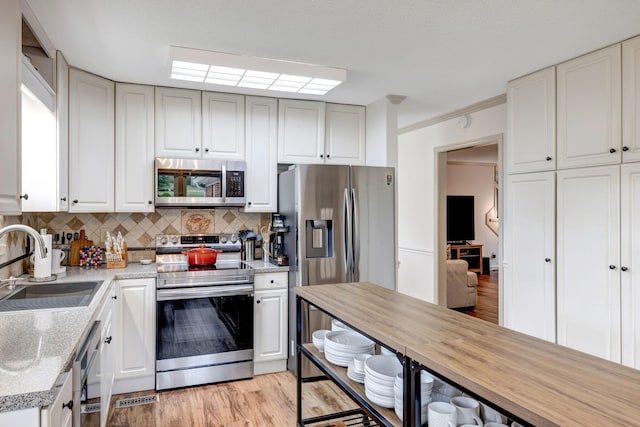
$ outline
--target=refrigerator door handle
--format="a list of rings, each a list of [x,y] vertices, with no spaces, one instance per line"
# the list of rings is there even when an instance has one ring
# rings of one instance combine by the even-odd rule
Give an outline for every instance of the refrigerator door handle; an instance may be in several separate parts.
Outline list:
[[[349,193],[346,187],[343,194],[343,216],[344,234],[343,238],[344,246],[344,260],[345,272],[347,276],[347,281],[351,280],[350,274],[352,267],[351,261],[352,259],[352,235],[351,226],[352,222],[351,215],[351,202],[349,197]]]
[[[358,203],[356,189],[352,187],[351,191],[353,219],[352,223],[353,225],[352,239],[351,242],[353,255],[352,258],[352,267],[353,281],[358,283],[359,279],[359,270],[360,248],[359,224]]]

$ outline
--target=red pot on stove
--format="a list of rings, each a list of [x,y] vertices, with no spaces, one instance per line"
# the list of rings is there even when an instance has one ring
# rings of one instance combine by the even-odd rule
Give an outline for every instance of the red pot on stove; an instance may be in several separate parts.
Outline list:
[[[207,248],[203,245],[199,245],[201,246],[181,253],[187,255],[189,265],[196,266],[211,265],[216,263],[217,254],[223,252],[222,250]]]

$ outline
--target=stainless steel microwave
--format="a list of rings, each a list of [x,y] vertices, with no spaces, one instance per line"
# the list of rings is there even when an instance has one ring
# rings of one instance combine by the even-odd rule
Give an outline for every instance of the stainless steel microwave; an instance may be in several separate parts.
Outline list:
[[[206,207],[229,206],[244,206],[246,202],[245,191],[245,162],[207,159],[179,159],[155,158],[155,207]]]

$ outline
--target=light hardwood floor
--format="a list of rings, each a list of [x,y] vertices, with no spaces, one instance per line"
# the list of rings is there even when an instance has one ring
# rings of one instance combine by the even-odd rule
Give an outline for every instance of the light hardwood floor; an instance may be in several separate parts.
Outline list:
[[[154,394],[154,390],[117,395],[113,398],[108,423],[109,427],[131,427],[135,426],[154,427],[180,427],[184,426],[197,427],[203,426],[210,427],[251,427],[294,426],[296,418],[296,379],[289,371],[274,374],[260,375],[250,380],[245,380],[158,392],[158,402],[119,409],[115,408],[115,401],[124,398]],[[333,412],[353,409],[358,407],[329,380],[303,384],[303,417],[311,417]]]

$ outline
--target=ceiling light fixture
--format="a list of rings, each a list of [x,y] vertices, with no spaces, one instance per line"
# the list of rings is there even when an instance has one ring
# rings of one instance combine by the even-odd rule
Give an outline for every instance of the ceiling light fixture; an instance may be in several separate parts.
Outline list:
[[[171,66],[171,78],[174,79],[220,85],[315,95],[324,95],[341,83],[346,80],[346,70],[309,64],[237,55],[201,50],[176,47],[172,46],[170,50]]]

